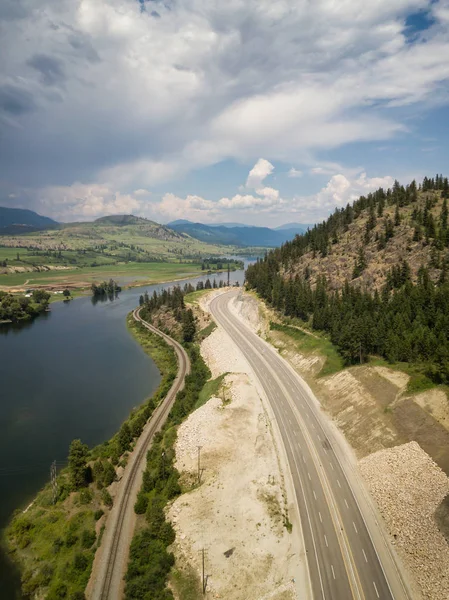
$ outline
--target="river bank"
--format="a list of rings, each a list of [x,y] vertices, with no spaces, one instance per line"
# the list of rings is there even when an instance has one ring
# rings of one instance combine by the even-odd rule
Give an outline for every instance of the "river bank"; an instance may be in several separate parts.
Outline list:
[[[58,468],[65,466],[69,442],[78,436],[91,447],[110,438],[133,408],[139,405],[157,386],[159,381],[157,369],[126,329],[125,315],[138,304],[142,288],[123,290],[117,299],[93,304],[90,298],[79,298],[76,302],[55,304],[50,313],[45,313],[33,322],[14,326],[0,327],[0,351],[5,358],[0,365],[0,372],[4,393],[4,401],[0,409],[0,421],[4,434],[0,442],[0,455],[4,457],[0,466],[0,526],[4,527],[9,516],[15,508],[27,506],[39,488],[49,479],[51,463],[56,460]],[[0,557],[0,575],[2,582],[2,598],[9,600],[20,598],[17,576],[12,576],[11,566],[4,555]],[[165,288],[165,283],[146,287],[149,294]],[[243,271],[231,273],[231,281],[243,281]],[[176,283],[203,281],[208,278],[206,274],[200,278],[182,280]]]

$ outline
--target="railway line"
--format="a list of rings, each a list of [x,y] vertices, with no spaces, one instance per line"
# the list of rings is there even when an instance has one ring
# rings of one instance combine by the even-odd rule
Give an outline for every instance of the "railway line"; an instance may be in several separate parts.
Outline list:
[[[122,597],[123,585],[123,577],[126,571],[130,543],[135,523],[134,504],[141,485],[143,472],[145,468],[146,454],[153,437],[162,427],[166,420],[175,400],[178,391],[183,388],[185,377],[190,372],[190,361],[183,347],[175,340],[162,332],[141,318],[140,313],[141,308],[137,308],[133,312],[134,319],[150,331],[162,337],[168,344],[174,348],[178,362],[178,373],[165,399],[155,410],[144,429],[136,444],[134,451],[130,456],[114,505],[107,522],[103,540],[95,560],[90,588],[91,592],[88,595],[91,600],[117,600]]]

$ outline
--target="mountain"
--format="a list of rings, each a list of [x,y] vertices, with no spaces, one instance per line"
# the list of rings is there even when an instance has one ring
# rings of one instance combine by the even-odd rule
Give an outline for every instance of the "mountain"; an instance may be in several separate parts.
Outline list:
[[[325,221],[306,233],[285,244],[283,248],[270,251],[266,260],[249,267],[246,275],[248,284],[277,309],[289,317],[297,317],[316,330],[325,332],[344,358],[346,364],[361,363],[370,355],[380,356],[392,363],[400,361],[419,363],[422,375],[438,383],[449,383],[449,181],[438,175],[435,179],[425,178],[420,187],[414,182],[404,188],[396,181],[393,188],[387,191],[380,189],[335,212]]]
[[[314,226],[311,224],[305,224],[297,223],[293,222],[295,223],[288,223],[274,228],[274,230],[279,231],[294,231],[299,234],[304,233],[308,230],[307,229],[311,228]]]
[[[208,225],[211,227],[221,227],[219,226],[230,228],[232,228],[253,227],[253,226],[240,223],[236,222],[226,222],[222,223],[213,223]]]
[[[253,227],[241,223],[235,222],[224,222],[220,223],[210,223],[206,225],[209,227],[225,227],[229,228],[240,227]],[[167,224],[168,227],[183,225],[193,225],[194,222],[184,219],[177,219],[179,220],[172,221]]]
[[[205,258],[215,257],[234,252],[234,248],[225,248],[214,243],[204,243],[184,233],[176,231],[168,227],[145,218],[129,215],[114,215],[99,218],[94,221],[56,224],[49,228],[39,230],[25,229],[26,235],[18,235],[24,232],[24,228],[12,231],[10,235],[2,235],[0,240],[2,248],[14,248],[16,252],[0,252],[0,265],[7,258],[19,254],[21,259],[38,264],[63,264],[67,266],[94,266],[133,262],[139,263],[154,262],[188,263],[192,261],[199,263]],[[15,265],[11,263],[11,268],[20,267],[22,263]],[[21,249],[27,249],[27,259]]]
[[[233,245],[244,247],[258,246],[261,247],[274,247],[282,245],[286,241],[292,239],[295,235],[297,231],[278,231],[265,227],[260,227],[230,224],[220,224],[208,225],[200,223],[194,223],[182,220],[181,222],[172,222],[167,225],[176,232],[185,234],[200,241],[214,244]]]
[[[109,239],[113,237],[117,240],[121,238],[126,239],[126,243],[132,243],[132,238],[150,238],[174,242],[182,242],[185,238],[179,233],[165,226],[145,218],[132,215],[111,215],[109,216],[101,217],[92,222],[84,222],[68,223],[61,225],[61,228],[72,237],[79,236],[84,237],[88,235],[100,239],[104,238]]]
[[[33,211],[26,209],[0,207],[0,234],[11,234],[22,233],[44,229],[58,225],[57,222],[48,217],[42,216]]]

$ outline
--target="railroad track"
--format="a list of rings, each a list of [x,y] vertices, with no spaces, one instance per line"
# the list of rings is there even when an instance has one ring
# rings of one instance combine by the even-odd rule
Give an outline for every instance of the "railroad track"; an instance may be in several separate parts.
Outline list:
[[[119,600],[121,582],[126,566],[125,561],[127,553],[119,552],[122,533],[126,518],[134,508],[135,497],[137,493],[135,486],[137,476],[143,471],[142,463],[145,459],[148,447],[153,437],[162,427],[166,420],[175,400],[177,392],[183,388],[186,374],[190,372],[190,361],[183,347],[176,341],[145,321],[140,316],[140,307],[133,311],[133,318],[139,322],[147,329],[163,338],[176,352],[178,363],[178,374],[164,400],[155,410],[136,445],[137,452],[132,456],[124,475],[125,479],[118,501],[115,518],[111,524],[111,529],[108,533],[109,548],[105,548],[106,556],[101,556],[98,578],[93,582],[91,600]]]

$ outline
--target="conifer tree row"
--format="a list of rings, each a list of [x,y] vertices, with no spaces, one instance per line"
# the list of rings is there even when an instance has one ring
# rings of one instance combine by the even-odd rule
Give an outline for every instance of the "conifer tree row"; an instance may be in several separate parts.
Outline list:
[[[420,186],[413,182],[405,188],[396,182],[391,190],[380,189],[366,197],[362,197],[345,208],[336,210],[327,220],[279,248],[269,252],[264,258],[248,268],[246,274],[247,286],[255,290],[273,307],[287,316],[300,318],[317,330],[327,332],[348,365],[367,360],[369,355],[380,355],[392,362],[401,361],[423,363],[426,374],[435,381],[449,383],[449,284],[447,280],[447,260],[440,258],[440,250],[449,246],[447,194],[449,190],[447,179],[439,175],[433,179],[426,178]],[[325,257],[330,246],[364,210],[368,215],[364,238],[371,234],[376,218],[381,217],[386,206],[395,206],[395,220],[385,220],[384,232],[377,242],[380,249],[393,236],[401,221],[400,208],[417,201],[419,192],[437,190],[436,201],[432,195],[426,197],[424,207],[415,206],[411,217],[416,229],[432,243],[431,267],[442,269],[438,282],[433,282],[425,265],[419,269],[416,283],[412,282],[410,265],[403,259],[387,273],[386,282],[380,292],[371,293],[352,286],[346,281],[341,291],[331,290],[324,276],[319,276],[312,287],[310,280],[310,270],[307,266],[302,277],[289,275],[290,268],[307,252],[319,252]],[[363,246],[359,251],[352,278],[358,277],[366,266]],[[439,219],[433,217],[431,210],[439,196],[445,198]]]

